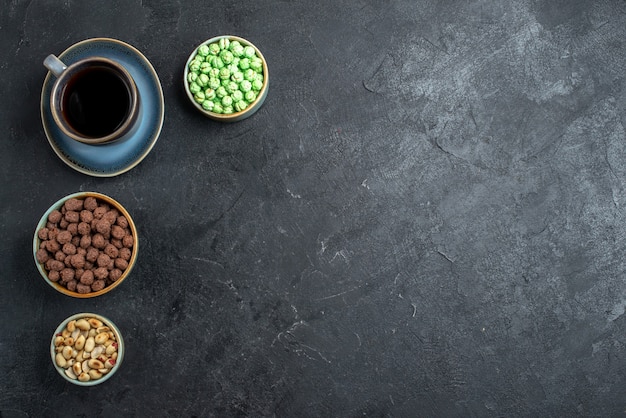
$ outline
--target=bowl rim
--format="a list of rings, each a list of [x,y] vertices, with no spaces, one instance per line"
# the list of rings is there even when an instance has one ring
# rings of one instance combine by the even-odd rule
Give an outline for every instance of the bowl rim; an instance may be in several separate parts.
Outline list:
[[[72,315],[61,322],[55,330],[52,336],[50,346],[50,351],[52,363],[57,372],[68,382],[81,386],[94,386],[102,383],[108,380],[119,369],[124,357],[125,346],[122,335],[118,327],[111,320],[104,316],[99,314],[88,312],[83,312]],[[64,369],[60,367],[56,364],[56,354],[54,341],[56,336],[62,332],[62,331],[69,322],[76,319],[84,318],[86,317],[93,317],[98,319],[111,328],[117,338],[118,348],[118,356],[115,364],[109,372],[101,378],[96,380],[91,380],[87,382],[82,382],[78,380],[70,379],[65,373]]]
[[[269,74],[267,62],[260,49],[247,39],[234,35],[219,35],[208,39],[195,47],[189,56],[185,64],[183,78],[183,82],[187,96],[195,108],[202,112],[206,116],[219,121],[231,121],[240,120],[251,115],[256,112],[264,100],[269,86]],[[199,47],[203,45],[207,45],[218,41],[224,38],[231,40],[236,40],[245,45],[253,47],[256,53],[262,61],[263,69],[263,85],[256,99],[245,109],[241,111],[228,114],[222,114],[216,113],[203,109],[201,105],[194,100],[194,96],[189,89],[189,84],[187,81],[189,70],[189,64],[196,54]]]
[[[83,299],[100,296],[109,292],[121,284],[130,274],[136,263],[139,247],[139,243],[136,226],[132,218],[124,206],[110,196],[97,192],[77,192],[65,196],[59,199],[47,209],[40,219],[35,229],[33,241],[33,255],[36,266],[40,274],[46,283],[59,292],[68,296]],[[113,283],[96,292],[91,292],[83,294],[70,290],[58,283],[52,282],[48,277],[43,264],[38,262],[36,254],[38,250],[41,241],[38,236],[38,231],[46,225],[48,217],[52,211],[59,208],[68,200],[72,198],[83,198],[92,197],[99,199],[115,206],[128,221],[130,230],[133,235],[133,247],[128,266],[120,278]]]

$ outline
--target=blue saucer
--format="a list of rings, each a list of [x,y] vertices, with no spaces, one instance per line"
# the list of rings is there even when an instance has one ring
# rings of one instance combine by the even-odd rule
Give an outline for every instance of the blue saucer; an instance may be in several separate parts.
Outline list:
[[[143,112],[139,128],[133,136],[123,141],[100,145],[91,145],[78,142],[63,134],[54,123],[50,108],[50,96],[52,87],[56,79],[52,74],[48,73],[44,81],[41,98],[41,114],[44,130],[51,146],[56,154],[69,166],[82,173],[98,177],[112,177],[123,173],[131,169],[144,159],[154,146],[159,136],[164,118],[164,101],[162,89],[157,73],[147,59],[135,48],[121,41],[107,38],[93,38],[74,44],[57,57],[67,65],[90,56],[101,56],[117,60],[127,69],[134,79],[138,88],[143,108]]]

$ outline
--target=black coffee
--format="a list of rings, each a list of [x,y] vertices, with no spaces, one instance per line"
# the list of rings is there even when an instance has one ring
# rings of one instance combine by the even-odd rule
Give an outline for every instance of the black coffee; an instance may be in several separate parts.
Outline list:
[[[128,86],[116,70],[103,66],[93,66],[84,69],[73,77],[66,86],[63,96],[62,111],[66,119],[72,128],[86,137],[101,137],[111,134],[121,126],[128,116],[131,103],[131,93]]]

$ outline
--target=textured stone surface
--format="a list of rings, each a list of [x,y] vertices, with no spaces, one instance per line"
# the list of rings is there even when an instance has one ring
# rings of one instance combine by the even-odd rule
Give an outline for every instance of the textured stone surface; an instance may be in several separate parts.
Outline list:
[[[592,1],[293,1],[251,2],[84,1],[48,2],[8,1],[0,10],[0,125],[3,129],[0,163],[0,229],[2,235],[0,416],[442,416],[622,416],[626,410],[626,264],[624,260],[626,204],[626,1]],[[100,36],[118,38],[138,47],[155,66],[163,85],[167,111],[161,137],[149,156],[133,170],[112,179],[94,178],[75,172],[58,159],[46,141],[39,117],[40,90],[45,75],[42,59],[83,39]],[[100,191],[122,202],[134,217],[140,233],[140,256],[131,277],[112,293],[95,300],[74,300],[53,292],[39,277],[30,254],[33,230],[41,214],[59,197],[81,190]],[[184,62],[195,44],[226,32],[248,38],[260,48],[269,62],[271,85],[265,105],[249,120],[226,126],[204,118],[187,103],[181,81]],[[112,318],[123,332],[128,348],[122,369],[107,383],[87,390],[65,383],[52,368],[47,350],[52,331],[66,316],[90,310]]]

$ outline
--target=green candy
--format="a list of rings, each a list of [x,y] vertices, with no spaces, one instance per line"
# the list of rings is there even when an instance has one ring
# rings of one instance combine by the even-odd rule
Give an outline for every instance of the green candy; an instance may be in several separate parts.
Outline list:
[[[214,107],[214,102],[210,100],[204,100],[206,101],[202,102],[202,107],[203,109],[208,111],[212,111]]]
[[[234,105],[234,109],[239,112],[245,110],[248,106],[248,104],[243,100],[238,100]]]
[[[216,68],[211,68],[211,70],[209,72],[209,76],[212,78],[219,78],[219,75],[220,69]]]
[[[207,86],[209,81],[209,76],[206,74],[202,73],[197,77],[196,82],[200,87],[205,87]]]
[[[226,108],[233,105],[233,101],[232,97],[227,95],[228,96],[224,96],[221,100],[222,105]]]
[[[243,92],[239,90],[238,90],[231,92],[231,96],[234,102],[238,102],[243,100],[244,96]]]
[[[208,63],[209,63],[211,67],[220,69],[224,67],[225,65],[221,58],[217,56],[211,56],[211,57]]]
[[[228,95],[228,93],[224,87],[222,86],[221,86],[214,92],[216,92],[216,96],[221,99],[222,98]]]
[[[210,78],[209,80],[208,87],[214,90],[220,87],[221,85],[221,80],[217,78]]]
[[[225,51],[220,52],[219,56],[225,64],[229,64],[233,62],[234,57],[233,53],[228,50],[223,50]]]
[[[254,102],[254,99],[255,101],[257,97],[257,93],[254,91],[252,90],[245,93],[244,97],[247,102],[250,103]]]
[[[254,48],[250,46],[246,46],[244,49],[244,51],[243,55],[248,58],[252,58],[252,57],[256,56],[256,54]]]
[[[190,71],[197,73],[200,69],[201,63],[200,63],[197,61],[194,60],[190,62],[189,67]]]
[[[189,72],[187,78],[188,83],[190,83],[196,81],[198,74],[195,72]]]
[[[194,94],[202,90],[200,86],[195,82],[191,82],[189,86],[189,89],[192,94]]]
[[[249,58],[243,58],[239,60],[239,64],[238,65],[241,70],[244,71],[250,68],[250,62]]]
[[[228,49],[232,52],[233,50],[239,46],[241,46],[241,43],[237,40],[234,40],[230,41],[230,44]]]
[[[235,82],[240,83],[243,81],[244,81],[244,75],[241,71],[237,71],[231,74],[231,80]]]
[[[228,78],[226,79],[224,79],[220,80],[221,85],[225,87],[227,87],[230,82],[230,79]]]
[[[260,58],[256,57],[257,58],[252,58],[250,61],[250,68],[257,72],[258,72],[262,71],[263,67],[263,66],[262,62]]]
[[[249,81],[244,79],[239,85],[239,89],[244,93],[249,92],[252,88],[252,83]]]
[[[230,40],[227,38],[220,38],[218,42],[220,49],[225,50],[223,49],[228,49],[230,44]]]
[[[257,79],[252,82],[252,90],[256,91],[260,91],[263,86],[263,81]]]
[[[220,47],[217,43],[213,43],[209,45],[209,48],[210,54],[215,55],[217,55],[220,51]]]
[[[225,79],[229,79],[231,75],[231,73],[229,69],[225,67],[224,67],[220,69],[219,78],[223,80]]]
[[[200,69],[199,70],[201,73],[208,74],[211,68],[211,67],[210,63],[206,62],[204,62],[200,65]]]
[[[202,56],[203,57],[207,56],[209,53],[209,47],[206,45],[201,45],[198,49],[198,55]]]
[[[214,103],[213,112],[216,113],[220,114],[224,112],[224,109],[220,102],[219,104],[218,102]]]
[[[237,57],[241,57],[244,53],[244,48],[239,42],[235,41],[233,41],[232,43],[231,41],[231,45],[230,49],[234,56]],[[236,42],[238,42],[234,45],[232,45]]]
[[[200,104],[206,99],[205,95],[203,91],[199,91],[194,94],[194,99]]]
[[[251,82],[255,80],[257,78],[257,74],[252,68],[245,70],[244,75],[245,80],[247,80]]]
[[[224,107],[223,112],[225,114],[230,114],[234,113],[234,109],[233,106],[227,106],[229,107]]]
[[[236,82],[230,81],[225,87],[226,91],[232,94],[234,92],[239,90],[239,86]]]
[[[204,93],[207,100],[213,100],[216,98],[216,94],[215,90],[214,90],[210,88],[206,89]]]

